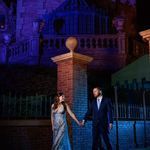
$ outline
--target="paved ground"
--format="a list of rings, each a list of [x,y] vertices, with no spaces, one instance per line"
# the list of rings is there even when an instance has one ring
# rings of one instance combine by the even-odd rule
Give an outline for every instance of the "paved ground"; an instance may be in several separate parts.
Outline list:
[[[148,148],[138,148],[135,150],[150,150],[150,147],[146,147]]]

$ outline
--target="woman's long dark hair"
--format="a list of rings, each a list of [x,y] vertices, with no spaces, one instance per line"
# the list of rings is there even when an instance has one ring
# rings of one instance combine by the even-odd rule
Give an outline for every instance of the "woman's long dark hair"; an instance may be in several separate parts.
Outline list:
[[[59,101],[59,97],[65,95],[63,93],[59,93],[55,96],[54,101],[54,107],[53,108],[54,110],[58,108]],[[64,107],[65,111],[66,109],[66,103],[67,102],[63,101],[61,103]]]

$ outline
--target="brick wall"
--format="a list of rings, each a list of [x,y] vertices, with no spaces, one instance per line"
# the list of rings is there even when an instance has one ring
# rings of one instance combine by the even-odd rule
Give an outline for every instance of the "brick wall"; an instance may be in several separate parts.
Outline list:
[[[74,88],[73,86],[74,92],[73,106],[73,110],[80,121],[81,120],[82,120],[84,116],[87,109],[88,104],[87,103],[88,96],[87,89],[87,75],[86,71],[87,67],[86,66],[88,65],[83,64],[79,61],[74,63]],[[87,125],[83,128],[79,127],[74,121],[73,123],[73,149],[83,150],[88,148],[91,149],[91,139],[92,135],[91,132],[92,128],[91,127],[91,123],[87,123]]]
[[[69,60],[58,64],[57,77],[57,88],[58,92],[63,92],[65,95],[67,99],[66,100],[68,104],[72,106],[73,95],[72,90],[73,92],[73,79],[72,81],[73,77],[73,60]]]
[[[66,101],[72,109],[73,93],[73,79],[72,81],[73,77],[73,60],[69,60],[58,64],[57,77],[57,90],[58,92],[62,92],[64,93],[66,97]],[[71,140],[72,143],[72,124],[69,116],[67,113],[67,120],[69,124],[68,129],[69,127],[69,133]]]
[[[84,113],[87,108],[87,102],[88,96],[87,91],[87,65],[90,61],[88,60],[84,60],[85,58],[86,57],[86,59],[89,59],[89,57],[87,57],[79,54],[77,55],[72,55],[72,53],[69,53],[65,55],[61,55],[55,58],[55,59],[64,57],[63,58],[63,60],[58,59],[58,63],[56,60],[56,62],[58,66],[57,83],[57,87],[58,91],[62,91],[65,94],[67,103],[70,105],[73,111],[79,120],[82,120],[83,118]],[[85,140],[86,138],[84,133],[89,130],[88,127],[86,127],[81,130],[74,121],[71,120],[70,117],[67,117],[69,122],[69,128],[71,140],[72,145],[73,149],[86,149],[85,144],[87,147],[86,143],[89,143],[89,140]],[[67,57],[65,56],[69,55],[72,57]],[[82,60],[81,58],[82,56]],[[80,144],[80,148],[79,146]]]

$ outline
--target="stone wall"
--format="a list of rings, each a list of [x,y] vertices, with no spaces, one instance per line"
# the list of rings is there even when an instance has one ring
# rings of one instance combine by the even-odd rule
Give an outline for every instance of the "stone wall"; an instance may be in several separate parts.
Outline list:
[[[51,148],[51,139],[52,135],[50,125],[50,121],[48,120],[42,120],[40,121],[45,123],[41,124],[40,124],[36,121],[25,121],[21,120],[19,121],[15,121],[15,124],[12,125],[12,123],[7,124],[7,126],[1,126],[0,129],[0,141],[1,149],[6,150],[45,150],[50,150]],[[20,124],[22,121],[24,125]],[[1,121],[0,121],[1,123],[3,122]],[[14,122],[13,120],[12,122]]]
[[[52,139],[52,135],[50,123],[50,120],[27,120],[25,121],[21,120],[15,121],[15,124],[13,121],[5,121],[5,124],[1,119],[0,124],[0,139],[1,149],[3,146],[3,150],[34,150],[49,150],[51,149]],[[124,150],[135,149],[136,145],[134,143],[134,131],[133,124],[134,126],[134,121],[119,121],[119,146],[120,150]],[[78,135],[78,138],[72,140],[76,143],[76,147],[74,147],[74,150],[81,150],[79,149],[86,150],[90,150],[91,148],[92,141],[91,122],[87,122],[86,126],[84,127],[88,129],[86,132],[84,128],[78,128],[78,132],[74,133],[73,137],[76,135],[74,134]],[[143,121],[136,121],[136,130],[137,146],[140,147],[144,147],[144,125]],[[114,126],[110,134],[110,138],[114,150],[116,147],[116,125],[115,127],[116,122],[114,122]],[[147,145],[150,146],[150,121],[147,121],[146,125],[147,129],[146,134],[147,132]]]

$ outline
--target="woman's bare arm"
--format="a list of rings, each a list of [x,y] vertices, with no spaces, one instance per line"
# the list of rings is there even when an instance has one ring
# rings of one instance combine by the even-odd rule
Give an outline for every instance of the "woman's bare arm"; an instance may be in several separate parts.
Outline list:
[[[53,108],[54,104],[52,104],[51,109],[51,119],[52,131],[53,129],[53,110],[54,112]]]
[[[75,115],[70,108],[68,104],[66,104],[67,111],[73,120],[80,126],[81,124],[78,120]]]

